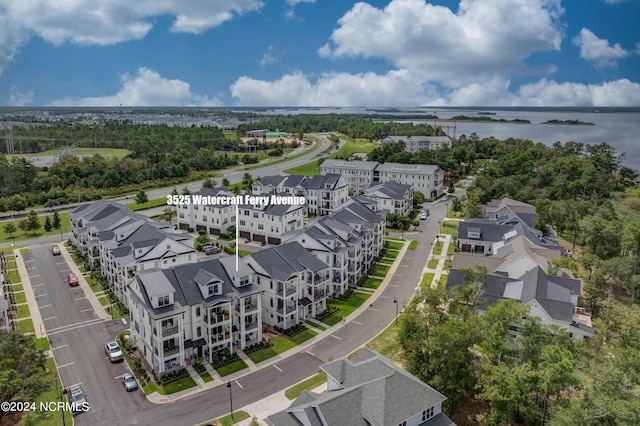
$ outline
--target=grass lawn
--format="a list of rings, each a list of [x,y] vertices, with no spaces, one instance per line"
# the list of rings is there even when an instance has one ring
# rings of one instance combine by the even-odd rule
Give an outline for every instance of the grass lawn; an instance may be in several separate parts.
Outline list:
[[[121,312],[119,308],[114,303],[113,308],[113,315],[112,317],[114,320],[124,318],[128,318],[130,314],[126,313],[126,314]],[[109,306],[105,307],[105,312],[110,315],[111,315],[111,310]]]
[[[24,289],[22,284],[13,284],[12,287],[12,289],[14,292],[23,291]]]
[[[436,268],[439,261],[439,259],[430,259],[428,262],[428,268],[430,269],[434,269]]]
[[[391,249],[399,250],[403,248],[404,244],[403,242],[395,241],[391,241],[387,240],[386,242],[388,242],[388,247]]]
[[[22,283],[21,282],[20,276],[17,270],[14,265],[14,268],[10,270],[9,274],[5,274],[5,280],[9,280],[10,281],[14,284],[18,283]],[[18,290],[14,288],[14,291],[18,291]]]
[[[39,350],[45,351],[50,349],[51,348],[47,337],[44,337],[40,338],[34,338],[34,339],[36,343],[36,348]]]
[[[337,314],[339,320],[340,313],[344,318],[352,313],[359,307],[366,302],[366,301],[370,296],[370,294],[360,293],[353,293],[349,301],[345,301],[338,299],[333,299],[329,301],[329,306],[334,306],[341,311]],[[326,323],[326,321],[322,321]]]
[[[234,373],[248,367],[246,363],[242,360],[238,360],[230,364],[228,364],[217,369],[216,370],[221,377]]]
[[[245,250],[238,249],[238,253],[240,257],[245,257],[253,253],[253,252]]]
[[[106,306],[109,305],[109,298],[105,296],[106,297],[99,297],[98,300],[102,306]]]
[[[352,139],[341,135],[340,138],[346,141],[339,150],[332,153],[326,158],[334,158],[341,157],[355,153],[370,153],[377,145],[368,141],[367,139]],[[320,175],[320,169],[317,163],[317,159],[313,161],[300,166],[284,170],[283,173],[294,174],[306,176]]]
[[[435,274],[431,272],[426,272],[428,273],[424,273],[421,282],[420,287],[422,291],[425,291],[430,288],[433,279],[435,275]]]
[[[435,255],[439,255],[442,253],[443,243],[444,242],[439,239],[438,239],[433,249],[433,254]]]
[[[335,314],[333,314],[323,319],[322,322],[330,326],[332,326],[340,322],[339,313]]]
[[[206,383],[210,382],[214,380],[210,373],[209,373],[205,371],[204,373],[199,373],[200,376],[203,380]]]
[[[414,250],[418,247],[419,243],[419,241],[417,240],[412,240],[409,245],[408,248],[410,250]]]
[[[319,329],[323,331],[326,330],[326,327],[324,327],[318,323],[316,322],[312,322],[308,320],[307,320],[304,322],[311,326],[317,329]]]
[[[261,362],[286,351],[296,346],[297,344],[293,339],[289,339],[277,336],[270,339],[274,346],[267,348],[248,354],[249,358],[255,363],[257,364]]]
[[[14,293],[16,304],[20,304],[25,303],[27,302],[26,295],[25,296],[24,292],[17,292],[15,293]]]
[[[317,335],[318,333],[312,330],[308,329],[306,330],[301,331],[303,332],[298,333],[291,337],[292,341],[299,345],[303,343]]]
[[[94,281],[90,276],[86,276],[85,279],[87,283],[90,287],[93,292],[95,293],[99,293],[103,291],[99,284]]]
[[[20,328],[23,333],[35,332],[35,330],[33,322],[31,319],[25,319],[18,322]]]
[[[156,207],[165,206],[169,207],[167,204],[167,197],[163,198],[150,200],[142,205],[135,202],[125,205],[130,208],[132,211],[136,211],[148,209]]]
[[[290,388],[285,391],[285,395],[290,401],[296,398],[305,390],[312,390],[326,382],[326,372],[322,372],[304,381],[297,384]]]
[[[19,305],[18,307],[17,305],[17,310],[18,318],[25,318],[30,317],[30,311],[28,305]]]
[[[450,242],[447,249],[447,255],[453,255],[455,252],[456,247],[456,243],[452,241],[450,241]]]
[[[363,287],[367,288],[376,289],[379,287],[383,280],[381,279],[368,277],[365,281],[363,285]]]
[[[458,231],[458,225],[459,225],[457,221],[444,221],[442,225],[440,233],[442,234],[446,234],[454,236],[456,236]]]
[[[376,268],[374,273],[373,274],[373,275],[381,277],[385,277],[389,271],[390,267],[389,265],[383,265],[379,264]]]
[[[56,382],[52,379],[59,374],[53,358],[46,358],[45,363],[46,372],[45,374],[47,387],[35,400],[37,407],[39,407],[40,402],[47,403],[57,401],[66,401],[59,396],[63,386],[73,384],[71,383],[62,383]],[[60,411],[56,411],[38,416],[37,426],[62,426],[63,424],[62,415]],[[70,424],[72,421],[72,416],[70,412],[65,410],[65,416],[66,424]],[[39,409],[35,412],[38,413]]]
[[[173,382],[167,384],[161,387],[157,385],[157,392],[163,395],[167,395],[171,394],[187,389],[197,386],[196,382],[191,377],[181,378],[179,385],[177,380]]]
[[[402,359],[403,352],[401,347],[398,342],[398,338],[399,326],[396,326],[394,321],[382,332],[372,340],[365,345],[367,347],[378,352],[383,356],[393,362],[402,364],[403,358]]]
[[[399,251],[395,250],[387,250],[386,254],[383,256],[386,258],[392,259],[396,259],[399,254]]]
[[[18,231],[13,234],[13,238],[11,238],[11,234],[5,233],[4,226],[0,226],[0,243],[15,241],[22,241],[49,235],[60,235],[60,229],[53,229],[49,232],[45,232],[43,227],[34,234],[32,230],[26,233],[18,229]],[[67,234],[71,230],[69,217],[69,213],[59,213],[59,217],[61,222],[62,232]],[[49,217],[50,220],[54,219],[52,213],[51,215],[39,216],[39,223],[43,226],[45,222],[45,217]],[[13,220],[14,225],[18,228],[18,223],[22,218]]]
[[[222,426],[229,426],[233,425],[250,417],[249,413],[244,411],[240,410],[238,411],[234,411],[233,416],[233,420],[230,414],[221,418],[217,419],[217,422]]]

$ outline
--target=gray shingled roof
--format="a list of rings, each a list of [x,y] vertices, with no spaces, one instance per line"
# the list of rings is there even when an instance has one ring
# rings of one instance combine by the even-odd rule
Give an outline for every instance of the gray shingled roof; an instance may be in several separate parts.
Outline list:
[[[327,425],[336,426],[397,425],[430,407],[443,402],[446,397],[370,349],[364,347],[354,359],[342,358],[320,366],[331,377],[345,388],[318,394],[305,392],[284,411],[269,417],[266,422],[271,425],[286,426],[299,424],[292,413],[304,411],[311,424],[315,424],[316,418],[323,418]],[[453,423],[443,415],[428,421],[423,425],[449,425]]]
[[[256,262],[270,277],[280,281],[286,281],[294,274],[304,271],[309,270],[313,272],[319,271],[329,266],[319,260],[305,249],[302,245],[297,242],[292,242],[269,248],[250,255],[251,260]]]

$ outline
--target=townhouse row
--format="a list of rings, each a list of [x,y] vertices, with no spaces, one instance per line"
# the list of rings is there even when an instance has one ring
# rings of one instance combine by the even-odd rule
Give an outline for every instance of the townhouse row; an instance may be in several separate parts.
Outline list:
[[[121,205],[104,201],[79,207],[72,212],[72,240],[89,258],[113,287],[114,293],[129,307],[131,334],[146,362],[160,376],[180,368],[200,356],[214,363],[219,356],[261,341],[263,324],[287,328],[325,311],[330,297],[342,294],[365,275],[383,246],[386,223],[384,214],[353,198],[336,211],[303,229],[290,230],[281,235],[282,244],[239,259],[225,254],[200,260],[192,246],[193,241],[187,234],[174,234],[170,225],[145,220]]]

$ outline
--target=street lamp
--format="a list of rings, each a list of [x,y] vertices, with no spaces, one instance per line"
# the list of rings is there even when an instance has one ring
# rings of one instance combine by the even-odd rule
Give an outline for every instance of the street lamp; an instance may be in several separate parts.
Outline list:
[[[397,298],[394,298],[394,302],[396,311],[395,316],[395,324],[397,327],[398,321],[398,302]]]
[[[232,387],[230,381],[229,383],[228,381],[226,386],[229,390],[230,400],[231,418],[233,421],[234,419],[233,411],[232,394]]]

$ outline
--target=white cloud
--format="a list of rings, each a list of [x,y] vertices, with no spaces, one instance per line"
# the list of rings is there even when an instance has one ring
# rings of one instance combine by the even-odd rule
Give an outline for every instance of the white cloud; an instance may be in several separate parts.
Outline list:
[[[18,87],[14,86],[10,86],[8,104],[8,105],[13,106],[26,106],[30,104],[33,100],[34,94],[32,90],[26,93],[23,93],[19,91]]]
[[[193,94],[188,83],[177,79],[171,80],[163,77],[155,71],[145,68],[139,68],[136,75],[125,74],[121,76],[122,86],[119,92],[111,96],[75,98],[65,98],[52,102],[50,106],[172,106],[219,106],[223,104],[216,98]]]
[[[258,62],[261,67],[265,67],[271,64],[278,62],[280,59],[284,54],[284,52],[278,53],[274,53],[274,51],[273,46],[270,45],[264,53],[262,57]]]
[[[88,45],[108,45],[130,40],[143,39],[153,26],[151,21],[154,17],[166,15],[175,17],[170,31],[198,34],[242,14],[262,8],[263,4],[261,0],[134,0],[57,0],[53,1],[31,0],[1,0],[0,5],[0,74],[11,61],[21,45],[25,43],[30,36],[39,36],[55,45],[67,42]]]
[[[471,83],[453,90],[449,90],[430,85],[420,78],[412,75],[406,70],[398,70],[382,75],[371,73],[353,75],[344,73],[326,73],[314,82],[300,72],[286,75],[275,81],[256,80],[245,76],[238,79],[231,87],[231,92],[238,106],[359,106],[401,107],[406,106],[473,106],[478,105],[495,106],[640,106],[640,84],[625,79],[597,84],[564,83],[543,79],[535,83],[524,85],[515,93],[509,91],[510,81],[496,77],[491,79]]]
[[[617,67],[617,60],[629,56],[631,53],[622,48],[618,43],[612,46],[607,39],[600,39],[592,32],[586,28],[582,28],[579,35],[573,38],[573,43],[580,48],[580,55],[583,59],[594,62],[599,67]]]
[[[508,75],[524,68],[523,60],[535,52],[561,49],[562,29],[558,19],[564,12],[558,0],[461,0],[457,13],[446,7],[433,5],[421,0],[392,0],[383,10],[362,2],[357,3],[338,21],[339,27],[333,31],[329,42],[317,50],[320,55],[326,57],[350,57],[381,58],[387,60],[397,67],[408,69],[426,79],[437,81],[451,87],[462,86],[481,77],[489,78]]]
[[[286,3],[290,6],[294,6],[301,3],[314,3],[317,1],[315,0],[286,0]]]
[[[413,106],[425,103],[438,104],[444,101],[437,97],[434,88],[413,77],[405,69],[381,75],[370,72],[356,75],[344,73],[324,73],[313,83],[304,75],[299,72],[288,74],[273,82],[253,79],[245,76],[238,79],[230,88],[232,96],[237,100],[237,105],[248,106]]]

